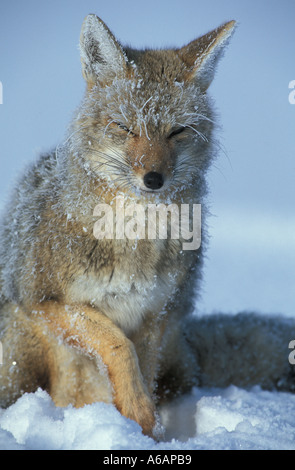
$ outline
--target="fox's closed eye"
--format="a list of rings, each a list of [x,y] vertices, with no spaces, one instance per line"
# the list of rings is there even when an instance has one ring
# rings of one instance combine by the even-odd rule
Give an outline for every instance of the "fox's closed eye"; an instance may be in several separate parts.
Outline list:
[[[129,128],[123,124],[119,122],[115,122],[116,125],[121,129],[127,132],[130,132]]]
[[[119,122],[115,122],[115,123],[120,129],[124,131],[130,135],[135,135],[134,132],[131,131],[128,127],[123,124]]]
[[[177,128],[172,131],[169,135],[168,137],[169,139],[184,132],[186,128],[187,127],[182,126],[182,127]]]

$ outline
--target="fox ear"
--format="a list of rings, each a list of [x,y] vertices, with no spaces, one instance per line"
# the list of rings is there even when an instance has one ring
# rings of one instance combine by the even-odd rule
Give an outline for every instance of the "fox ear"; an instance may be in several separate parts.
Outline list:
[[[216,66],[224,51],[225,47],[228,43],[229,39],[233,33],[235,28],[235,21],[231,21],[222,25],[216,29],[197,39],[177,51],[178,54],[189,69],[190,73],[190,77],[193,77],[197,80],[202,91],[206,91],[214,77]]]
[[[98,81],[102,82],[111,76],[113,77],[125,70],[127,60],[122,47],[102,20],[92,13],[85,18],[82,27],[80,37],[80,48],[82,67],[82,72],[84,77],[88,83],[93,84]]]

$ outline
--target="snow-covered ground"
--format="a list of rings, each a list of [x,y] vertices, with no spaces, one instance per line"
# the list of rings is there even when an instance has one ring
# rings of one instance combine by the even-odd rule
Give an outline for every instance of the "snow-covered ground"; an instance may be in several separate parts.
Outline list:
[[[257,387],[247,391],[231,386],[226,389],[214,389],[206,390],[194,389],[190,395],[183,397],[161,411],[162,422],[167,426],[166,439],[156,443],[151,438],[144,436],[136,423],[121,416],[114,406],[101,403],[86,406],[80,409],[66,408],[56,408],[46,392],[39,390],[33,394],[25,394],[12,406],[0,414],[0,448],[7,450],[37,449],[42,450],[76,450],[80,449],[101,450],[184,450],[273,450],[295,450],[295,395],[279,392],[266,392]]]

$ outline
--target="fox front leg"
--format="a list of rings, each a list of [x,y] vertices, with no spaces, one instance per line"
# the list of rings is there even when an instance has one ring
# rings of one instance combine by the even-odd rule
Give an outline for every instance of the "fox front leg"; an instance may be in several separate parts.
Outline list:
[[[136,421],[142,428],[144,433],[153,437],[153,429],[155,425],[155,409],[154,404],[145,386],[139,366],[135,349],[133,344],[125,335],[108,317],[91,307],[78,305],[66,306],[57,302],[50,301],[40,304],[32,310],[45,322],[46,328],[50,333],[61,338],[67,344],[77,349],[88,357],[101,358],[108,370],[108,375],[113,388],[113,401],[118,410],[125,416]]]

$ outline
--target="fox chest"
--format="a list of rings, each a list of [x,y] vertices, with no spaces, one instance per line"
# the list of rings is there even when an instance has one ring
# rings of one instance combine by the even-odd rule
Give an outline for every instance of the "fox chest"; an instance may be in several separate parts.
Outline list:
[[[166,241],[161,241],[160,245],[142,244],[136,243],[117,249],[110,249],[104,253],[99,251],[100,258],[96,260],[94,252],[92,262],[88,269],[83,271],[80,269],[74,277],[68,291],[68,301],[90,304],[109,317],[127,333],[134,331],[140,324],[145,315],[149,312],[158,313],[162,312],[184,275],[184,263],[180,263],[178,246],[168,247]]]

